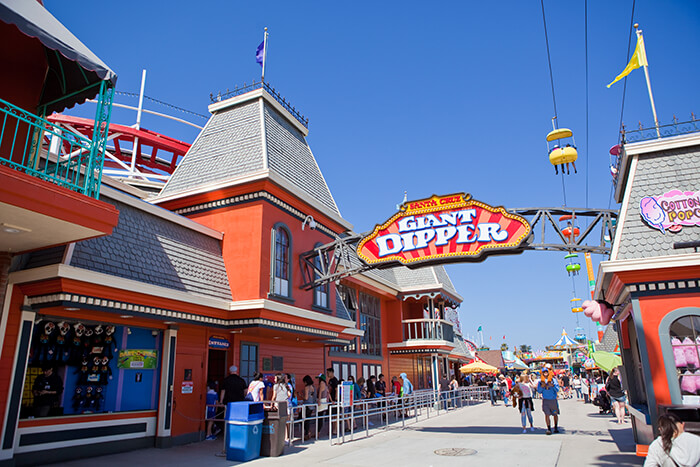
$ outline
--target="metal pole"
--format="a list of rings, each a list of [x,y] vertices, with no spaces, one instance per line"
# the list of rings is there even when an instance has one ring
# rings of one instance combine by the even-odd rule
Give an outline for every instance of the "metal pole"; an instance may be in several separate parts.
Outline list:
[[[649,95],[651,105],[658,139],[661,138],[660,133],[659,124],[658,120],[653,96],[650,82],[650,78],[648,70],[648,64],[647,64],[645,48],[643,41],[641,43],[641,52],[645,58],[645,65],[643,66]],[[635,27],[638,38],[642,37],[642,30],[638,29],[639,24],[635,23],[634,27]]]
[[[145,89],[146,71],[144,68],[142,71],[142,78],[137,111],[137,115],[135,127],[138,131],[140,129],[143,106],[144,93]],[[138,144],[139,140],[137,136],[134,139],[129,177],[129,178],[133,178],[135,173],[135,168],[137,152]]]
[[[262,71],[262,75],[261,80],[264,81],[265,72],[266,58],[267,49],[267,45],[268,31],[267,33],[268,28],[266,27],[265,26],[263,49],[263,56]]]

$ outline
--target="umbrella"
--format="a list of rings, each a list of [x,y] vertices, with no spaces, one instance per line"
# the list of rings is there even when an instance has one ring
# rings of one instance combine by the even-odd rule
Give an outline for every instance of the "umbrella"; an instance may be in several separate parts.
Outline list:
[[[612,353],[603,351],[597,351],[592,353],[591,352],[591,356],[599,368],[609,373],[613,368],[617,367],[622,365],[621,357]]]
[[[478,360],[466,365],[463,365],[460,369],[460,373],[497,373],[499,368],[494,367]]]

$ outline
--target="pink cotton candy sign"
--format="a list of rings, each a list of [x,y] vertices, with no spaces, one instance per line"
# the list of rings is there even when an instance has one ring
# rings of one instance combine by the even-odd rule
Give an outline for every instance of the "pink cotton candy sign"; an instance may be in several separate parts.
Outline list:
[[[640,201],[640,215],[648,225],[658,230],[665,234],[667,230],[674,233],[679,232],[683,226],[700,226],[700,193],[689,191],[672,190],[660,196],[653,196],[643,197]]]

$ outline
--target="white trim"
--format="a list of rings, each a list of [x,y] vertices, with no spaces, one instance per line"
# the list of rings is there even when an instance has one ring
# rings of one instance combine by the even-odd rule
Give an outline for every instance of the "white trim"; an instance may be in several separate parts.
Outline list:
[[[163,197],[154,198],[148,201],[157,204],[199,194],[206,193],[222,189],[254,182],[260,180],[269,179],[303,202],[348,230],[352,230],[353,226],[349,222],[330,210],[330,208],[295,186],[271,169],[268,169],[246,174],[247,175],[233,177],[225,180],[200,186],[194,189],[182,191],[175,194]]]
[[[619,221],[616,226],[615,238],[613,240],[613,249],[610,256],[611,261],[615,261],[619,252],[619,246],[626,217],[628,216],[628,210],[630,202],[633,181],[636,174],[636,170],[638,162],[638,157],[634,156],[631,162],[629,173],[627,177],[627,181],[621,207],[619,212],[624,214],[624,216],[619,216]]]
[[[428,346],[452,346],[454,351],[454,342],[444,340],[428,339],[411,339],[403,342],[397,343],[388,343],[387,348],[397,349],[406,348],[412,348]]]
[[[157,417],[156,432],[156,437],[167,437],[171,436],[173,420],[173,414],[171,409],[170,420],[170,429],[164,427],[168,397],[168,390],[170,390],[174,400],[175,391],[175,387],[168,387],[168,374],[170,370],[169,364],[170,350],[171,345],[170,342],[172,337],[175,337],[175,344],[176,350],[174,354],[174,359],[172,363],[173,367],[173,376],[174,374],[174,369],[177,358],[177,335],[178,331],[174,329],[168,329],[164,332],[163,339],[163,348],[161,360],[161,369],[159,395],[159,401]],[[173,385],[175,379],[173,377]]]
[[[230,303],[230,311],[239,311],[257,309],[264,309],[282,313],[300,318],[313,320],[334,325],[353,328],[356,322],[327,315],[317,312],[304,309],[290,305],[266,299],[253,299],[249,300],[235,301]]]
[[[209,236],[219,240],[223,239],[223,233],[205,226],[186,217],[174,213],[151,203],[129,195],[125,193],[106,186],[106,190],[102,190],[101,195],[128,205],[147,213]]]
[[[9,280],[15,284],[61,277],[112,288],[120,289],[153,296],[194,304],[217,309],[228,310],[231,302],[227,300],[205,297],[185,292],[178,291],[164,287],[147,284],[142,282],[61,264],[56,264],[28,270],[14,272],[9,275]]]
[[[305,138],[308,134],[308,129],[304,126],[271,95],[267,91],[262,88],[259,88],[244,94],[237,96],[218,102],[209,105],[208,110],[212,113],[231,107],[238,105],[242,103],[262,97],[266,100],[292,124],[296,129],[302,133]]]
[[[61,263],[69,265],[72,260],[72,257],[74,252],[75,242],[73,242],[68,244],[64,252],[64,255],[62,259]]]
[[[464,301],[463,297],[457,293],[448,291],[442,283],[436,283],[438,284],[433,284],[421,286],[415,286],[407,288],[400,288],[400,292],[406,294],[410,294],[414,293],[419,294],[429,294],[434,288],[436,294],[442,291],[446,294],[460,301],[460,303]]]
[[[364,336],[364,331],[360,329],[350,327],[345,329],[341,332],[344,334],[348,334],[360,337]]]
[[[700,132],[698,132],[685,135],[681,135],[632,143],[625,144],[625,149],[628,154],[632,155],[636,155],[657,152],[685,147],[700,145]]]
[[[6,287],[5,296],[4,302],[2,308],[2,315],[0,315],[0,358],[2,358],[2,351],[4,348],[4,340],[6,333],[7,323],[10,311],[9,310],[13,292],[14,284],[10,274],[8,277],[8,283]],[[0,442],[1,444],[1,437]]]
[[[40,451],[49,451],[55,449],[99,443],[141,438],[154,436],[156,431],[155,427],[156,423],[156,416],[151,417],[120,419],[100,420],[91,422],[51,425],[32,427],[19,428],[15,440],[14,452],[17,454]],[[81,439],[62,441],[25,446],[19,446],[19,441],[22,434],[50,432],[59,433],[66,430],[102,427],[106,425],[111,426],[117,426],[145,422],[147,426],[145,432],[123,434]]]
[[[30,329],[29,340],[26,344],[29,348],[33,339],[33,334],[34,328],[33,323],[37,313],[32,312],[22,311],[20,316],[19,329],[20,334],[15,345],[15,349],[12,367],[9,380],[8,397],[7,404],[5,408],[1,443],[4,443],[4,437],[8,429],[10,423],[14,423],[15,432],[13,440],[13,447],[8,449],[1,449],[0,452],[7,452],[14,453],[19,443],[20,434],[18,426],[19,422],[19,416],[20,412],[17,413],[17,418],[13,421],[9,420],[9,403],[14,387],[13,383],[20,364],[23,376],[19,387],[24,388],[26,377],[26,370],[30,354],[28,351],[24,362],[18,362],[18,356],[22,342],[21,337],[21,331],[24,323],[28,321],[32,323]]]
[[[267,143],[264,106],[264,101],[262,96],[259,101],[260,121],[261,135],[261,139],[263,162],[263,170],[268,170],[269,168],[268,154]]]

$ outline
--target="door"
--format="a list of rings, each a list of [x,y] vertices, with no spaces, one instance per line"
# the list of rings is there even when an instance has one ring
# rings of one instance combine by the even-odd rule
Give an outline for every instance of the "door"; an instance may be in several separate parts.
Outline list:
[[[249,385],[252,380],[254,375],[258,370],[258,345],[249,343],[241,343],[240,362],[240,375]]]
[[[206,391],[206,381],[204,380],[202,354],[177,354],[173,393],[173,411],[172,418],[173,422],[172,435],[176,436],[188,433],[203,431],[204,427],[201,420],[205,418],[205,403],[203,395]]]

